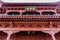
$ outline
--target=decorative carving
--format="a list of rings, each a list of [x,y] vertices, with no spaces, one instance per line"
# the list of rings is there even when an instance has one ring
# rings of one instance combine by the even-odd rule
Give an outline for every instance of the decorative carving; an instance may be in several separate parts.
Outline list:
[[[52,24],[49,22],[11,22],[13,23],[9,22],[0,22],[0,27],[7,28],[58,28],[60,24],[60,22],[52,22]]]

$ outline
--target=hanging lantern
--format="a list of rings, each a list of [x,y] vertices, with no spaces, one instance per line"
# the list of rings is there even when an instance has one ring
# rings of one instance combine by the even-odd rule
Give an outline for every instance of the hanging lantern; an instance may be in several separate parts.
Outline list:
[[[28,6],[27,8],[26,6],[26,10],[36,10],[36,7],[32,6]]]

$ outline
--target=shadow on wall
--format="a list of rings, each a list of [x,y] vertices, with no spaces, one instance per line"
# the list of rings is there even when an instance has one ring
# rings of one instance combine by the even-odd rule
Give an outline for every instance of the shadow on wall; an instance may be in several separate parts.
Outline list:
[[[1,31],[0,32],[0,40],[6,40],[7,36],[7,34]]]
[[[57,14],[55,12],[45,11],[41,13],[34,11],[25,11],[27,12],[22,12],[22,14],[19,12],[9,12],[6,14],[11,15],[52,15]]]
[[[25,31],[21,31],[21,32],[16,33],[11,36],[11,40],[13,39],[14,40],[52,40],[51,36],[48,34],[44,33],[40,31],[34,31],[36,32],[32,31],[28,31],[30,32]]]

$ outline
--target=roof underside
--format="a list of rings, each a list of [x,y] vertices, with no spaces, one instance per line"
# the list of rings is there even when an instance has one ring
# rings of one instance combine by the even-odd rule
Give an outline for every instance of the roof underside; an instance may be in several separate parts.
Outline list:
[[[19,5],[26,6],[41,6],[39,5],[44,6],[59,6],[59,4],[55,3],[3,3],[3,5],[8,6],[21,6]]]

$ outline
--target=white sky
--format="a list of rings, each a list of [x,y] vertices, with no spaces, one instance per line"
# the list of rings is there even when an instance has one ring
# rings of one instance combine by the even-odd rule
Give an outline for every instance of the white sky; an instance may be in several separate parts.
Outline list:
[[[41,3],[42,2],[46,3],[49,2],[47,3],[54,2],[59,2],[60,0],[1,0],[5,2],[9,2],[16,3],[14,2],[19,3],[24,3],[22,2],[26,3],[28,2],[31,3]]]

